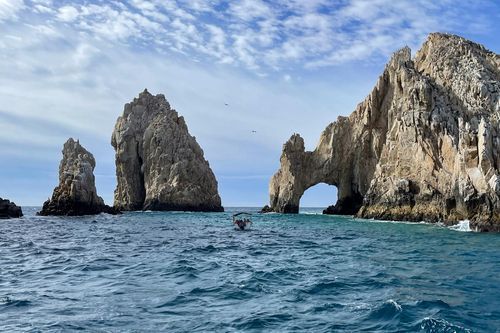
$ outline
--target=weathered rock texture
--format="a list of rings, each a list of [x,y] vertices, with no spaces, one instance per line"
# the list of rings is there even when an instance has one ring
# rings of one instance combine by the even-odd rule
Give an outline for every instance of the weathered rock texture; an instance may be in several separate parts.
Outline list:
[[[500,230],[500,130],[499,126],[500,108],[500,57],[482,46],[453,35],[435,33],[430,35],[413,60],[407,47],[395,53],[370,94],[349,117],[340,117],[323,131],[315,151],[305,152],[303,138],[295,133],[284,146],[281,158],[281,167],[270,181],[270,205],[273,211],[294,213],[298,211],[300,197],[307,188],[322,182],[338,187],[338,203],[328,208],[325,213],[352,214],[367,218],[454,223],[466,219],[471,220],[471,227],[485,231]]]
[[[223,211],[217,187],[217,181],[208,163],[204,158],[204,153],[194,137],[190,135],[183,117],[179,117],[176,111],[171,109],[163,94],[153,96],[146,90],[131,102],[125,105],[123,115],[118,118],[112,137],[112,144],[116,152],[117,187],[115,191],[115,206],[121,210],[160,210],[183,211]]]
[[[103,212],[114,214],[118,212],[110,207],[105,205],[103,199],[97,195],[93,171],[95,167],[95,160],[92,154],[80,145],[79,141],[74,141],[71,137],[64,145],[62,150],[63,158],[60,163],[59,170],[59,185],[54,189],[52,197],[43,204],[43,209],[37,214],[46,216],[49,215],[64,215],[68,216],[89,215],[98,214]]]
[[[17,218],[22,217],[23,215],[21,207],[18,206],[14,203],[9,201],[10,200],[0,198],[0,219]]]

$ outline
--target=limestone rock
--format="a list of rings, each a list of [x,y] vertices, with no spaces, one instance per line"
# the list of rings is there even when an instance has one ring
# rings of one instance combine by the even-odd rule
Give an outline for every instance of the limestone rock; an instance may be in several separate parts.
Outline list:
[[[117,187],[115,191],[115,207],[121,210],[156,210],[179,211],[223,211],[217,187],[217,182],[208,162],[204,158],[204,153],[194,137],[189,134],[188,129],[183,117],[170,107],[163,94],[153,96],[146,90],[131,102],[125,105],[123,115],[117,119],[111,142],[116,152]]]
[[[79,141],[74,141],[71,137],[64,145],[62,150],[63,158],[60,163],[59,170],[59,185],[54,189],[52,197],[43,204],[43,208],[38,214],[43,216],[52,215],[65,215],[69,216],[88,215],[103,213],[117,214],[115,209],[105,205],[103,199],[97,195],[93,171],[95,167],[95,160],[92,154],[80,145]]]
[[[305,152],[302,138],[296,134],[284,145],[280,168],[270,181],[270,201],[272,210],[278,212],[297,212],[300,198],[306,189],[321,182],[338,186],[338,204],[327,209],[325,213],[352,214],[367,218],[454,223],[460,220],[470,219],[472,228],[485,231],[500,231],[500,130],[499,126],[500,108],[500,56],[487,50],[482,46],[453,35],[432,33],[412,60],[408,47],[395,53],[369,95],[349,117],[340,117],[323,131],[315,151]]]
[[[21,207],[18,206],[14,203],[9,201],[10,200],[0,198],[0,219],[17,218],[22,217],[23,215]]]

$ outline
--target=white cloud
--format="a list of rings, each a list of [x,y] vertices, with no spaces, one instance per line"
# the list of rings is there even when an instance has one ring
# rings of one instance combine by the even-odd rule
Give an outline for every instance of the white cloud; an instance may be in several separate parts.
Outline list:
[[[24,3],[23,0],[0,0],[0,22],[4,20],[8,20],[17,19],[17,18],[16,14],[24,7]]]
[[[75,20],[79,16],[79,12],[78,11],[75,7],[71,6],[67,5],[69,6],[64,6],[60,8],[59,9],[57,15],[56,15],[59,20],[66,22],[71,22]]]
[[[51,24],[55,24],[51,17],[71,25],[77,33],[85,33],[98,39],[155,49],[162,53],[180,53],[196,61],[204,60],[244,67],[262,74],[296,67],[309,68],[333,66],[352,61],[364,61],[375,57],[387,58],[391,52],[406,44],[419,45],[429,32],[462,30],[487,31],[489,23],[495,21],[494,17],[485,18],[479,7],[499,8],[493,1],[484,0],[479,3],[456,3],[449,0],[437,1],[425,0],[348,0],[344,1],[322,0],[276,0],[272,1],[256,0],[188,0],[129,0],[125,2],[85,2],[81,4],[62,4],[48,0],[30,0],[32,13],[40,16]],[[13,17],[22,7],[22,0],[0,0],[0,18]]]
[[[250,21],[259,18],[268,18],[273,16],[270,6],[261,0],[239,0],[237,1],[231,2],[229,10],[235,17],[244,21]]]

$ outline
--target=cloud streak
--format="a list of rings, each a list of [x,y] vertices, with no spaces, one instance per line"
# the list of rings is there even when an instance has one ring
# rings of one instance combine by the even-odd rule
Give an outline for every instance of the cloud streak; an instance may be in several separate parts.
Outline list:
[[[207,58],[213,61],[259,71],[282,70],[298,66],[309,68],[329,66],[381,56],[385,57],[401,44],[418,45],[428,32],[462,30],[468,26],[474,29],[489,29],[488,16],[479,14],[477,9],[489,6],[498,9],[494,2],[485,0],[472,3],[450,1],[410,0],[348,0],[338,1],[316,0],[306,1],[223,0],[195,1],[174,0],[164,1],[129,0],[124,2],[102,1],[80,3],[73,1],[26,0],[26,6],[19,0],[0,0],[0,20],[29,18],[40,22],[45,21],[49,29],[55,29],[62,24],[91,39],[155,48],[165,52],[181,53],[197,60]]]

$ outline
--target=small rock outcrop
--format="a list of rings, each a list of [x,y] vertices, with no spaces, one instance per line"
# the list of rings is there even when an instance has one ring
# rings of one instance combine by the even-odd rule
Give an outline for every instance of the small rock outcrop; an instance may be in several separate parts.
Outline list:
[[[297,213],[300,199],[306,189],[319,183],[334,185],[338,187],[338,202],[324,213],[350,214],[366,218],[453,223],[462,220],[470,220],[471,228],[484,231],[500,231],[500,56],[487,50],[482,46],[454,35],[432,33],[412,60],[408,47],[395,53],[370,94],[349,117],[340,117],[323,131],[316,149],[311,152],[305,151],[303,139],[295,133],[283,147],[280,170],[270,180],[270,206],[274,212]]]
[[[265,205],[260,211],[260,213],[264,214],[269,213],[270,213],[274,212],[272,208],[268,205]]]
[[[44,202],[42,210],[37,214],[42,216],[55,215],[71,216],[88,215],[107,213],[114,214],[118,213],[115,209],[104,204],[103,199],[97,195],[94,176],[95,160],[92,154],[80,145],[79,141],[74,141],[71,137],[64,145],[62,150],[63,158],[60,163],[59,170],[59,185],[54,189],[52,198]]]
[[[19,218],[23,216],[22,209],[13,202],[8,201],[10,200],[0,198],[0,219]]]
[[[115,191],[115,208],[122,210],[147,210],[223,212],[215,176],[205,158],[203,151],[194,137],[189,134],[184,118],[171,108],[164,95],[160,94],[154,96],[145,90],[130,103],[125,104],[123,115],[118,118],[112,137],[111,142],[116,152],[117,187]]]

